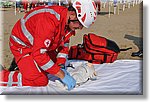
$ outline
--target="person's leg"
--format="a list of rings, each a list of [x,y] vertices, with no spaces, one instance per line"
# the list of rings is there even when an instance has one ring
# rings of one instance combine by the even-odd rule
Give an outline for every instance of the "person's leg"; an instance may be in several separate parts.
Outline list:
[[[23,58],[17,63],[19,70],[15,71],[2,70],[0,73],[1,77],[0,84],[2,86],[18,86],[16,85],[21,86],[46,86],[48,83],[48,78],[46,73],[39,68],[38,67],[36,63],[33,59],[32,56],[27,56]]]
[[[23,3],[24,12],[27,12],[28,4],[29,3]]]
[[[100,14],[101,7],[101,3],[100,0],[96,0],[95,3],[98,10],[97,9],[97,14]]]
[[[22,46],[23,45],[20,45],[13,41],[13,39],[10,39],[10,50],[11,50],[13,55],[14,55],[15,58],[14,62],[15,60],[13,67],[18,67],[20,73],[22,77],[22,85],[25,86],[46,86],[48,83],[48,79],[46,73],[38,67],[37,63],[35,62],[32,56],[27,53],[31,53],[31,50]],[[8,77],[8,75],[4,75],[4,77]],[[5,81],[7,81],[6,79]],[[15,65],[16,64],[18,65]]]
[[[25,86],[46,86],[48,83],[48,79],[46,73],[40,69],[32,57],[33,56],[27,56],[23,58],[18,62],[19,71],[21,72],[22,76],[22,85]]]
[[[98,8],[98,13],[100,13],[101,9],[101,4],[100,0],[97,2]]]
[[[22,86],[21,75],[19,72],[20,71],[9,71],[4,69],[0,71],[0,77],[1,75],[0,82],[0,86],[10,86],[8,87],[15,86]]]

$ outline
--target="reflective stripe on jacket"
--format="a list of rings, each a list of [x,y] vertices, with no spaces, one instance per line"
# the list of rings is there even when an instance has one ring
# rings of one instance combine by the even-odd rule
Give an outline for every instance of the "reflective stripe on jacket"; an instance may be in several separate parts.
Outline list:
[[[63,39],[65,36],[65,29],[67,12],[67,8],[58,6],[53,6],[47,7],[49,6],[45,6],[41,7],[38,7],[31,11],[18,21],[15,25],[12,31],[12,34],[10,38],[11,40],[12,38],[13,42],[10,41],[11,43],[17,47],[21,47],[17,45],[18,44],[27,48],[25,49],[31,51],[30,54],[34,59],[38,65],[39,66],[44,70],[50,73],[51,74],[56,74],[60,69],[60,67],[53,62],[50,57],[46,52],[48,51],[55,50],[59,47],[62,42],[64,42]],[[18,60],[23,56],[27,54],[25,51],[21,51],[23,52],[17,55],[15,54],[14,53],[16,60]],[[61,53],[57,55],[59,56],[57,57],[66,57],[67,55]],[[16,42],[17,44],[15,45]]]

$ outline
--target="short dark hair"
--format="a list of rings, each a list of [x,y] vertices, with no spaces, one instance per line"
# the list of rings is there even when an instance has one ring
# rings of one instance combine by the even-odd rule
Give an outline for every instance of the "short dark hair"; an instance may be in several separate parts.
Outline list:
[[[68,11],[75,11],[76,13],[76,11],[72,5],[68,7]]]

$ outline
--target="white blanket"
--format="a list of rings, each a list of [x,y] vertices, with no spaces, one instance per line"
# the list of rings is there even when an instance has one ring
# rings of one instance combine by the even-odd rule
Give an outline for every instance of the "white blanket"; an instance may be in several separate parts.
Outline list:
[[[0,90],[1,94],[46,94],[89,94],[114,94],[142,94],[142,88],[143,90],[142,83],[142,60],[118,60],[113,63],[97,64],[94,65],[95,69],[97,73],[97,80],[92,81],[90,80],[86,82],[86,83],[82,85],[77,87],[70,91],[68,91],[59,87],[53,82],[51,81],[50,80],[48,85],[44,87],[27,87],[29,86],[23,87],[2,87],[1,85]],[[79,66],[82,62],[83,61],[69,61],[75,65],[75,67]]]

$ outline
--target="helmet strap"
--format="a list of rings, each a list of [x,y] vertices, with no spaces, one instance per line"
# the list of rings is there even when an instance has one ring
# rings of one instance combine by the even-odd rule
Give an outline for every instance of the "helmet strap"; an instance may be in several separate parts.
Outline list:
[[[69,25],[71,21],[70,22],[70,18],[69,16],[68,23]]]

